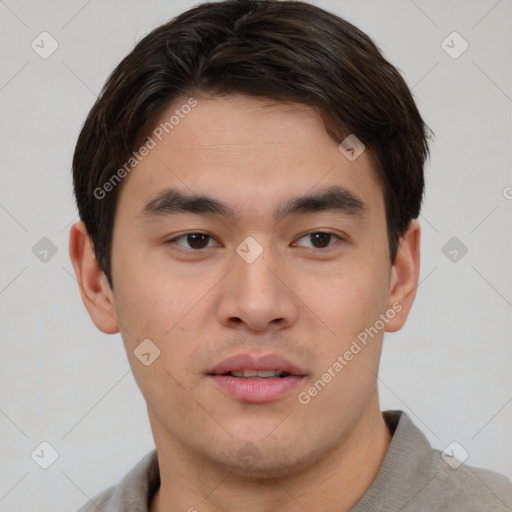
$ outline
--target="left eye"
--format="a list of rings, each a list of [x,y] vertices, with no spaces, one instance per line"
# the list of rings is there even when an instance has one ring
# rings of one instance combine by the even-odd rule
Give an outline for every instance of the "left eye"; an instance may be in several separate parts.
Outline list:
[[[170,242],[176,243],[181,247],[188,249],[197,250],[203,249],[213,246],[208,244],[214,240],[211,236],[203,233],[188,233],[177,237],[169,241]],[[179,241],[184,241],[185,245]]]
[[[341,240],[341,237],[333,233],[325,232],[313,232],[315,233],[310,233],[300,238],[296,245],[307,247],[311,247],[317,249],[322,249],[327,247],[337,240]],[[307,243],[300,243],[304,240]],[[308,242],[311,244],[310,246]]]

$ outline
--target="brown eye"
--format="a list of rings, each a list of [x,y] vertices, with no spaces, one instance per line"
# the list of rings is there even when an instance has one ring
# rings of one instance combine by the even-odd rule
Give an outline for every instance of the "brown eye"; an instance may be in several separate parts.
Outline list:
[[[341,240],[341,237],[333,233],[325,232],[313,232],[315,233],[310,233],[302,237],[299,241],[297,245],[317,249],[322,249],[328,247],[334,243],[337,239]],[[304,239],[305,243],[301,243]]]
[[[328,246],[331,240],[331,234],[329,233],[315,233],[310,235],[312,244],[317,248],[323,248]]]
[[[199,250],[207,248],[213,246],[209,243],[214,240],[211,236],[204,233],[187,233],[173,239],[168,242],[171,243],[175,243],[179,246],[186,249],[193,250]]]
[[[209,237],[210,236],[198,233],[196,234],[190,234],[186,236],[186,239],[189,244],[190,247],[194,249],[202,249],[208,246]]]

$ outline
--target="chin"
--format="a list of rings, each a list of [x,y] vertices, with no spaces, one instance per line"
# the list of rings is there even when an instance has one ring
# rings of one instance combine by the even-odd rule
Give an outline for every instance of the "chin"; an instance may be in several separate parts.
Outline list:
[[[257,461],[252,465],[236,459],[230,467],[230,470],[240,476],[247,477],[256,480],[265,481],[288,477],[301,472],[307,465],[301,459],[283,461],[273,460],[266,460],[261,459]]]
[[[263,439],[258,439],[254,444],[250,441],[243,443],[231,443],[241,447],[235,452],[222,452],[211,453],[211,457],[215,460],[216,464],[239,476],[263,481],[272,479],[289,477],[298,474],[321,458],[321,454],[316,450],[308,453],[307,448],[301,443],[296,443],[286,444],[281,440],[277,442]],[[301,454],[297,450],[297,444],[301,444]]]

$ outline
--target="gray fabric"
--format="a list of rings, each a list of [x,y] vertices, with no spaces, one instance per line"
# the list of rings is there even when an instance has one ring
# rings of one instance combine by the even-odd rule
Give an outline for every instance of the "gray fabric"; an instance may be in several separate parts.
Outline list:
[[[494,472],[463,465],[453,470],[441,457],[441,451],[432,448],[427,439],[406,414],[400,411],[388,411],[384,414],[390,428],[394,433],[390,446],[377,476],[370,487],[350,512],[368,512],[372,511],[389,512],[393,511],[408,512],[438,511],[449,512],[461,511],[468,512],[499,512],[512,511],[512,483],[505,477]]]
[[[432,512],[436,511],[451,512],[459,511],[470,512],[512,512],[512,483],[505,477],[494,472],[463,465],[453,470],[441,457],[441,452],[432,448],[426,438],[405,413],[398,411],[385,411],[383,415],[393,435],[389,449],[377,476],[371,486],[352,509],[351,512]],[[80,508],[78,512],[148,512],[148,503],[160,484],[156,449],[142,459],[123,479],[118,485],[109,488]]]
[[[144,457],[118,484],[107,489],[88,502],[77,511],[80,512],[148,512],[148,506],[149,498],[157,489],[159,485],[159,474],[156,450],[153,450]]]

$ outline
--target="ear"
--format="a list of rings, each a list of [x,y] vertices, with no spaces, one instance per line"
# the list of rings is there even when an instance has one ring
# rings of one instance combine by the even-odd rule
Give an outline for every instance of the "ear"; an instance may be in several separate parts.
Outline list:
[[[388,301],[388,309],[395,311],[395,315],[386,325],[385,331],[390,332],[395,332],[402,328],[407,318],[415,298],[419,278],[420,262],[420,239],[421,229],[417,220],[413,219],[410,224],[408,230],[400,240],[400,242],[395,262],[391,270],[390,281],[390,289]]]
[[[73,224],[70,231],[69,252],[74,269],[83,302],[91,318],[98,329],[107,334],[113,334],[119,332],[118,324],[115,311],[115,306],[112,292],[105,275],[97,262],[89,235],[83,222]]]

